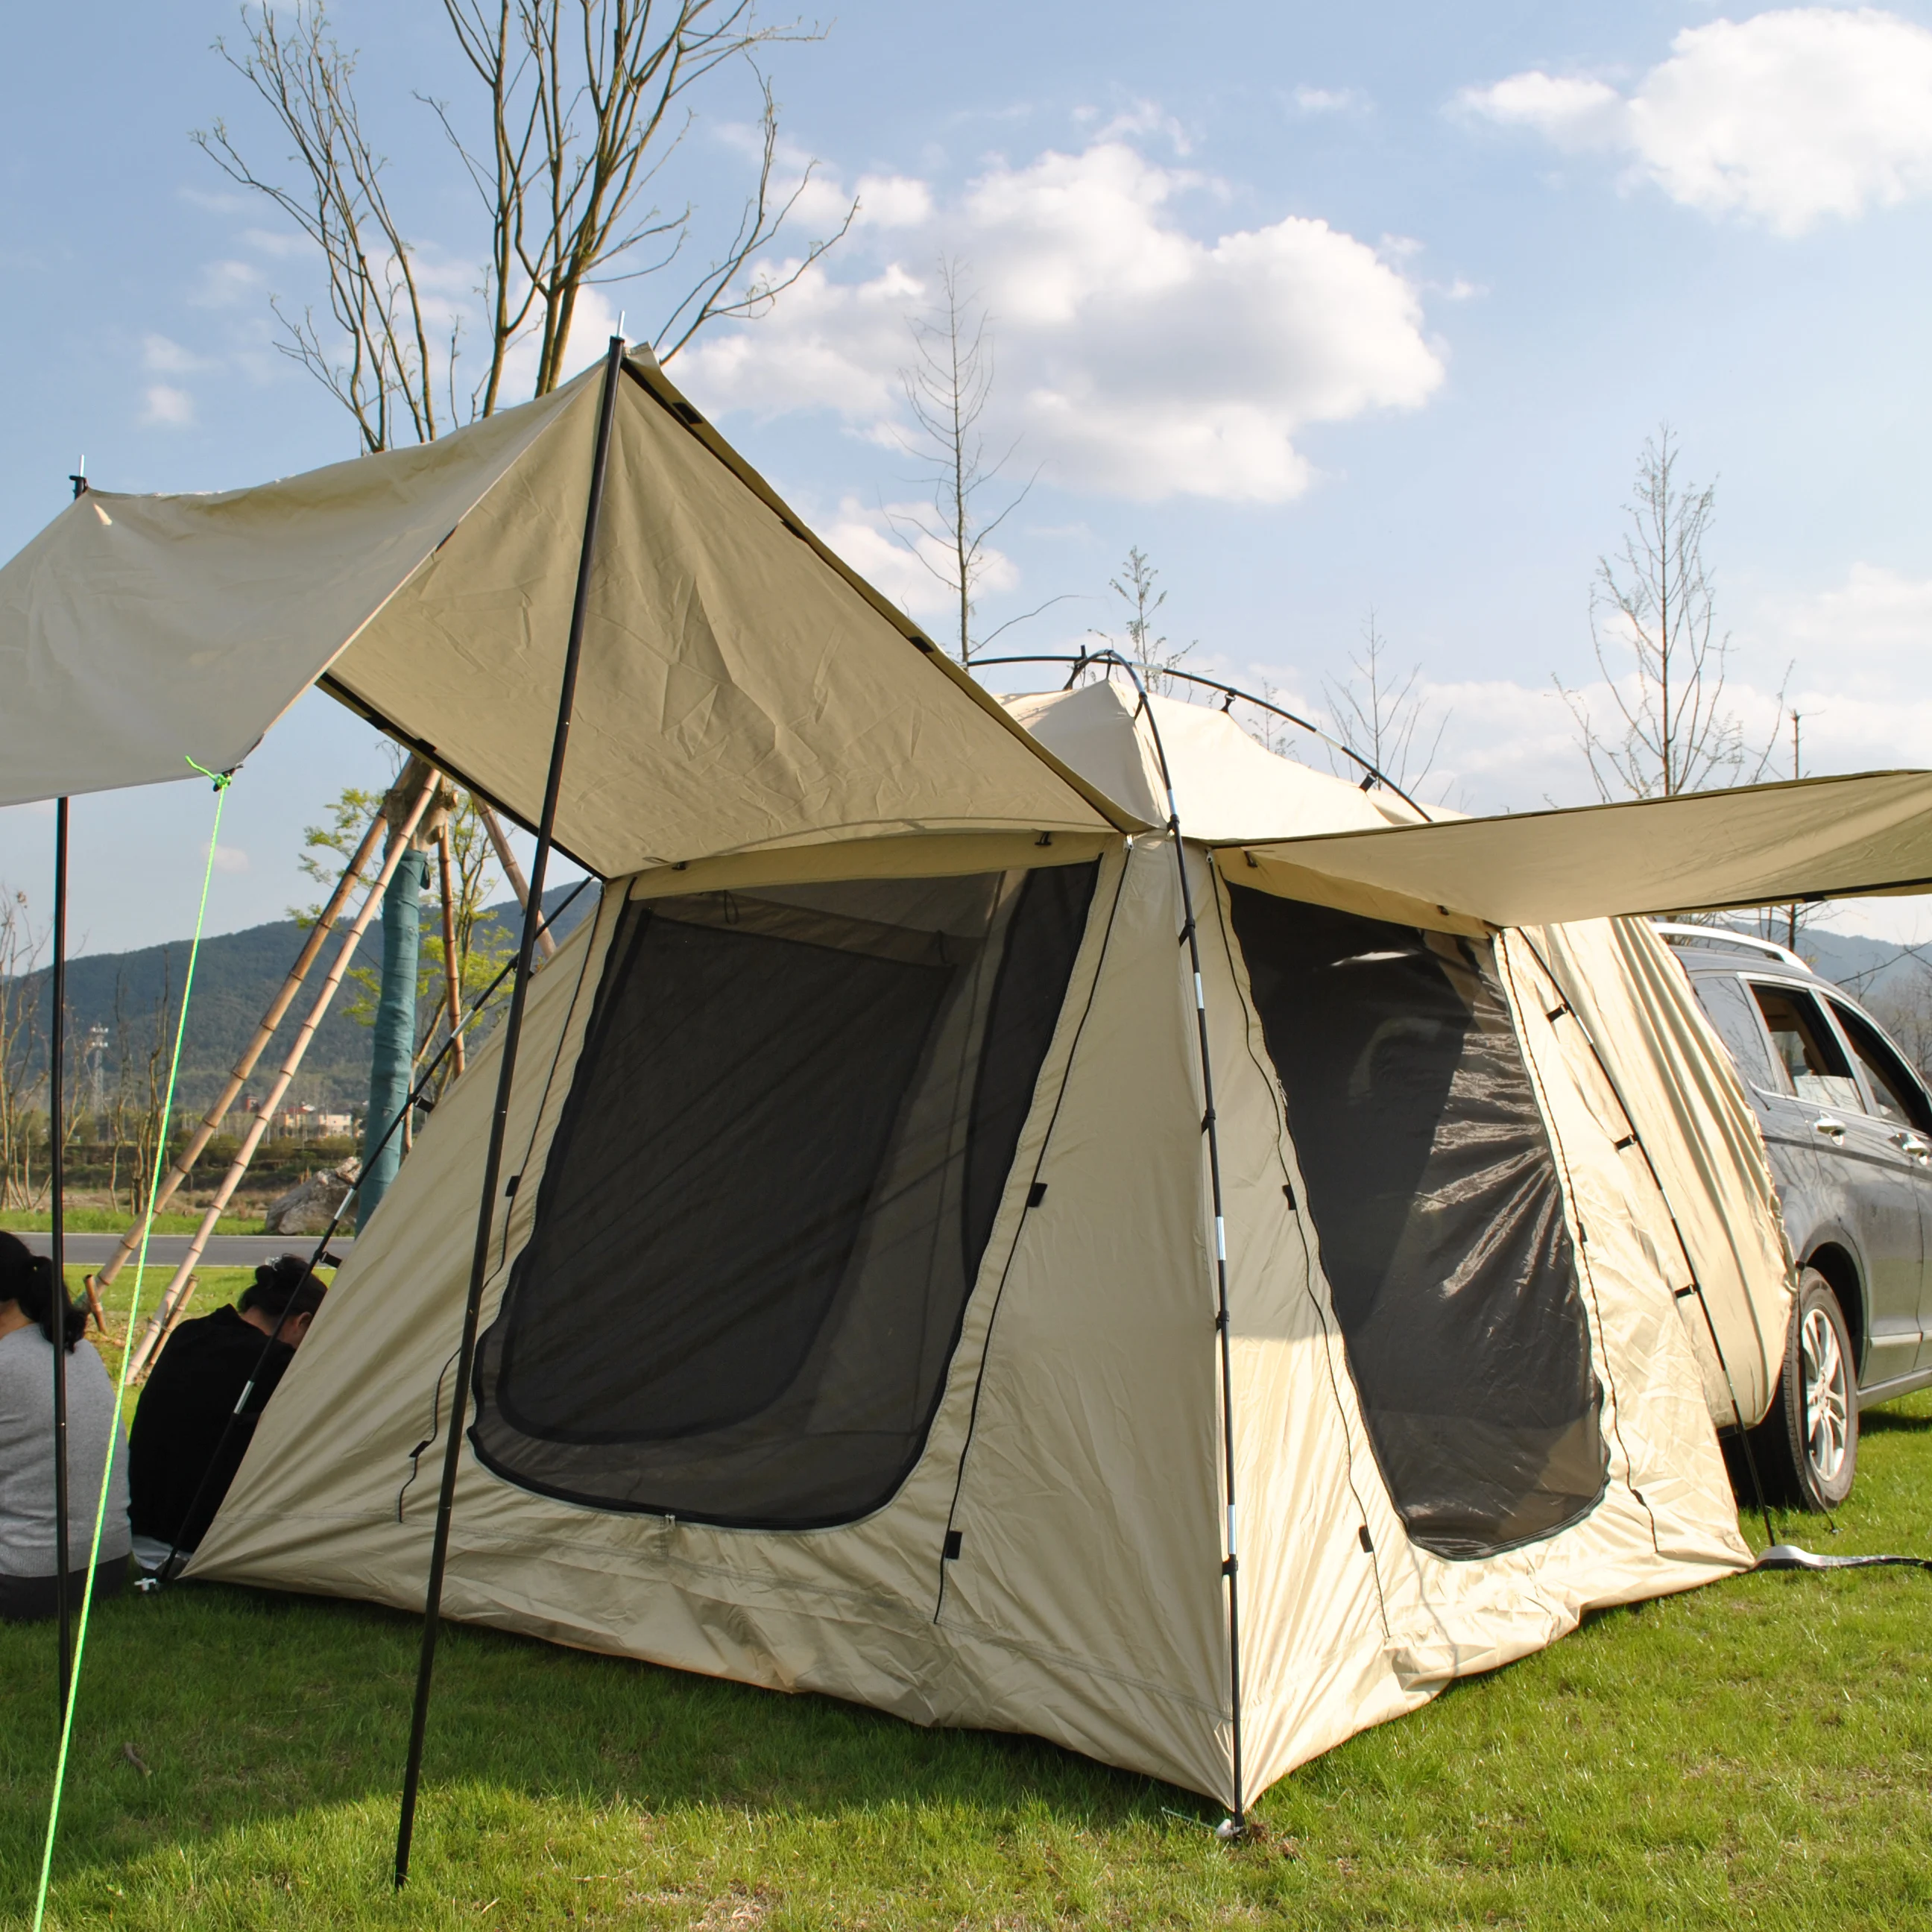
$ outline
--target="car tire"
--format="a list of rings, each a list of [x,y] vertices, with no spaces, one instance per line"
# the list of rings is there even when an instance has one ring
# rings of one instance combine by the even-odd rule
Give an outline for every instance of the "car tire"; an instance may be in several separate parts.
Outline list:
[[[1822,1275],[1808,1267],[1802,1270],[1782,1368],[1771,1410],[1752,1435],[1756,1458],[1776,1499],[1815,1513],[1835,1508],[1847,1500],[1854,1484],[1858,1430],[1856,1372],[1850,1334],[1836,1293]]]

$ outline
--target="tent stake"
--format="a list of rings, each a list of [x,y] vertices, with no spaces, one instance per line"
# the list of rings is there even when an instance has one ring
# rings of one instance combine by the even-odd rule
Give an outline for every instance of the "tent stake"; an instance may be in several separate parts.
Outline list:
[[[58,1628],[58,1709],[64,1718],[73,1675],[73,1629],[69,1575],[70,1510],[67,1391],[67,1324],[69,1310],[64,1273],[64,1132],[62,1084],[64,1036],[69,800],[64,795],[57,800],[50,1042],[50,1258],[53,1291],[50,1304],[53,1361],[52,1390],[56,1529],[56,1589]],[[104,1467],[103,1484],[110,1472]]]
[[[484,1168],[427,1584],[422,1640],[396,1842],[394,1883],[399,1891],[406,1882],[456,1486],[473,1370],[483,1290],[518,1052],[567,748],[624,344],[622,337],[613,336],[608,346],[572,617],[562,669],[556,725],[510,1002]]]

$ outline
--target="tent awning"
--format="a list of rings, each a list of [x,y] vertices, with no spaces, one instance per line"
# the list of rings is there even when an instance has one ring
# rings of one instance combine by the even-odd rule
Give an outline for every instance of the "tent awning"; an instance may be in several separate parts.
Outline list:
[[[1404,923],[1452,930],[1542,925],[1598,917],[1762,904],[1793,899],[1892,894],[1932,890],[1932,772],[1906,770],[1804,780],[1576,808],[1222,847],[1218,862],[1229,881]]]
[[[256,488],[203,496],[83,496],[0,572],[0,804],[157,782],[238,765],[294,699],[314,680],[526,823],[539,813],[583,530],[602,373],[596,368],[550,395],[421,447],[364,458]],[[644,355],[624,363],[556,841],[566,852],[605,877],[712,854],[852,836],[949,830],[1136,830],[1142,825],[1035,742],[906,618],[814,539]]]

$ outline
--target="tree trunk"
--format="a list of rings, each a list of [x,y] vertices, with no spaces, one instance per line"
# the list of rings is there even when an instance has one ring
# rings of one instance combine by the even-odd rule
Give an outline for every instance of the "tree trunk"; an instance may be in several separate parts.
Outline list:
[[[370,1095],[364,1130],[364,1152],[357,1198],[357,1229],[364,1227],[400,1168],[404,1150],[401,1137],[388,1131],[409,1097],[415,1054],[422,897],[428,884],[428,855],[412,848],[397,867],[383,899],[383,958],[380,994],[374,1027]]]

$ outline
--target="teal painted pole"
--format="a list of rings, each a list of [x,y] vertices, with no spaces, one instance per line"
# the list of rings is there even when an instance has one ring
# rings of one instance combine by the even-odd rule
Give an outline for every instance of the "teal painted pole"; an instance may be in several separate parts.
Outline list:
[[[400,1167],[403,1136],[388,1132],[410,1094],[415,1052],[422,898],[429,878],[428,854],[412,848],[403,856],[386,890],[382,903],[383,954],[380,994],[375,1023],[369,1101],[364,1130],[363,1168],[357,1191],[357,1230],[364,1227]]]

